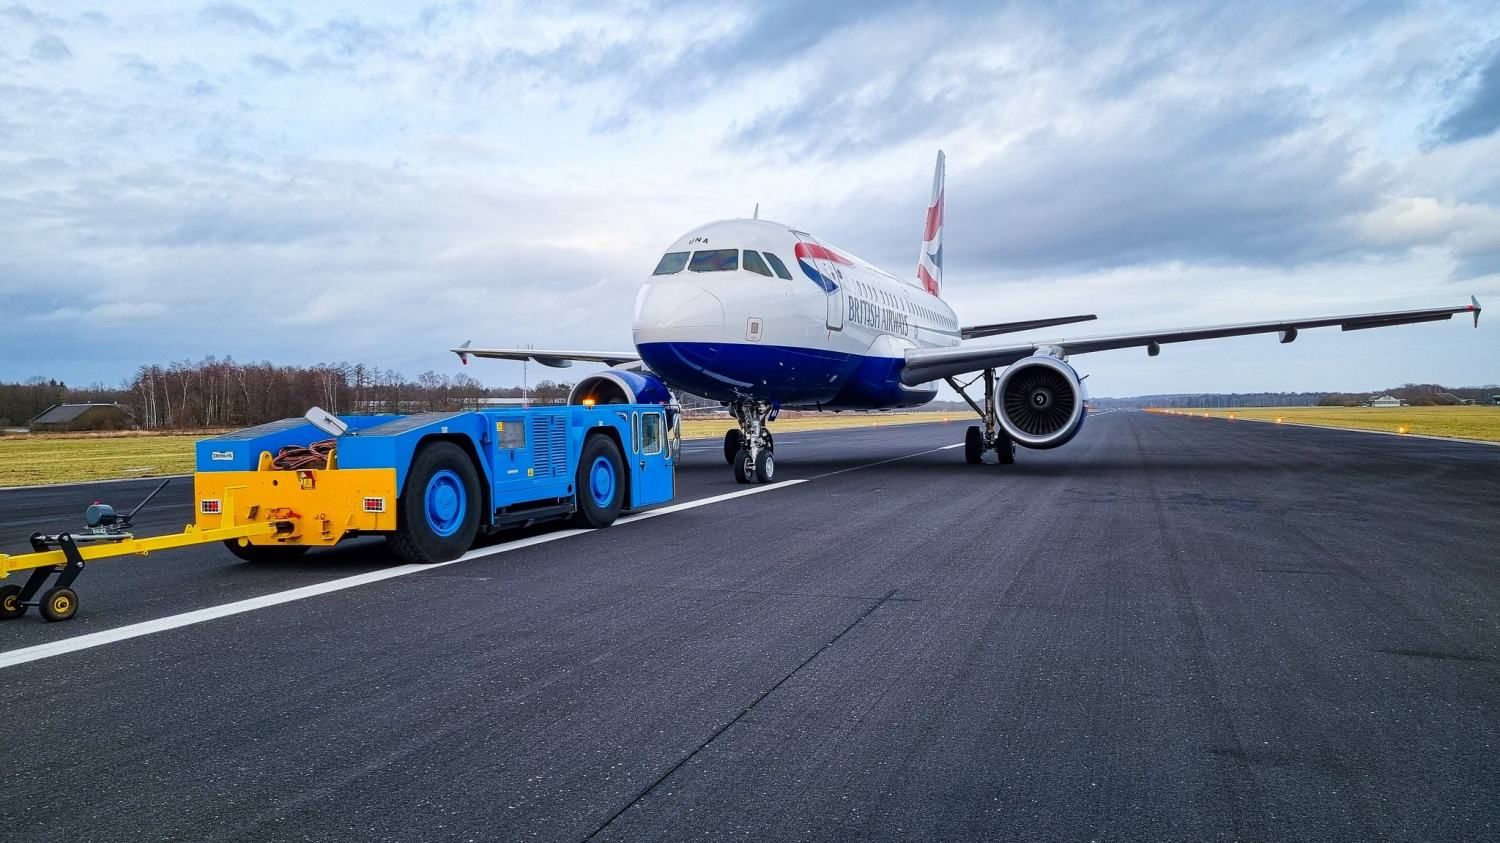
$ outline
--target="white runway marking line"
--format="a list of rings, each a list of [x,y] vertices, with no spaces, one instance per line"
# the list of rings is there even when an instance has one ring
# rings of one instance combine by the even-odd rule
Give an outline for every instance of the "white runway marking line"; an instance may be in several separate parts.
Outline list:
[[[157,619],[0,653],[0,669],[143,636],[335,592],[564,539],[595,530],[573,528],[472,550],[455,560],[432,564],[407,564]],[[617,519],[617,524],[624,524],[808,482],[804,479],[794,479],[654,509]]]

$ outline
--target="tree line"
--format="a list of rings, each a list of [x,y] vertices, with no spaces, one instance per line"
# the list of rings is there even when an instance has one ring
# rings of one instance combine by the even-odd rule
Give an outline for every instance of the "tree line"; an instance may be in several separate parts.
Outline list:
[[[404,413],[457,410],[476,406],[486,398],[522,398],[522,387],[489,388],[466,374],[449,375],[428,371],[412,380],[393,370],[365,364],[321,363],[310,366],[275,365],[269,362],[239,363],[229,358],[208,357],[202,360],[140,366],[133,377],[113,389],[98,383],[86,388],[73,388],[60,381],[34,378],[24,383],[0,383],[0,426],[22,426],[52,405],[64,403],[119,403],[130,413],[136,425],[145,429],[184,429],[242,427],[300,415],[313,405],[338,414]],[[545,380],[529,388],[530,399],[537,403],[562,403],[572,385]]]

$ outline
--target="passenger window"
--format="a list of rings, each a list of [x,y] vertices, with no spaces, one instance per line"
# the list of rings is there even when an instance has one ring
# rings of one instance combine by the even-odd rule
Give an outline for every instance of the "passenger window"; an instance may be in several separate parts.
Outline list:
[[[686,266],[689,254],[688,252],[677,252],[664,254],[652,275],[666,275],[678,273]]]
[[[688,269],[693,272],[730,271],[738,269],[739,250],[731,249],[699,251],[693,253]]]
[[[773,274],[762,259],[760,254],[754,251],[749,250],[745,250],[743,254],[743,267],[747,270],[770,278]]]
[[[663,440],[662,419],[661,415],[653,412],[641,414],[642,450],[643,455],[653,455],[661,453]]]
[[[778,256],[769,252],[765,252],[764,256],[778,277],[791,281],[792,277],[787,268]]]

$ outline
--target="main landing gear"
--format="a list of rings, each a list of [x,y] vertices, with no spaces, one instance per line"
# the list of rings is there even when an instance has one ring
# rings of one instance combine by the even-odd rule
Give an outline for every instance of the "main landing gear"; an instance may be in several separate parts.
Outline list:
[[[726,460],[733,468],[736,481],[740,483],[767,483],[772,481],[775,472],[774,449],[774,439],[765,425],[774,414],[774,408],[768,401],[733,401],[729,406],[730,411],[738,423],[738,428],[727,431],[724,440],[724,452]]]
[[[1014,441],[999,423],[995,394],[995,369],[985,369],[978,377],[961,386],[953,377],[947,377],[947,381],[981,418],[982,426],[970,426],[966,431],[964,450],[966,462],[970,464],[982,463],[984,451],[994,450],[1000,465],[1014,464],[1016,446]],[[965,389],[979,379],[983,379],[984,391],[983,408],[966,393]]]

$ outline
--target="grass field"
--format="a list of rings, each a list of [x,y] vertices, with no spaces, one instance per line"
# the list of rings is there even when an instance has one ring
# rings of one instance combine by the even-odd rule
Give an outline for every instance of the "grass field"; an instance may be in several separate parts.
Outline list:
[[[1154,412],[1174,412],[1222,418],[1251,419],[1322,426],[1491,441],[1500,441],[1500,406],[1450,406],[1444,407],[1339,408],[1335,407],[1252,408],[1220,409],[1160,410]]]
[[[212,431],[188,434],[85,435],[57,434],[0,436],[0,487],[192,473],[194,469],[194,443]],[[777,432],[903,424],[968,418],[963,413],[844,414],[783,417],[770,426]],[[684,438],[721,438],[732,422],[725,420],[689,420],[684,424]]]

